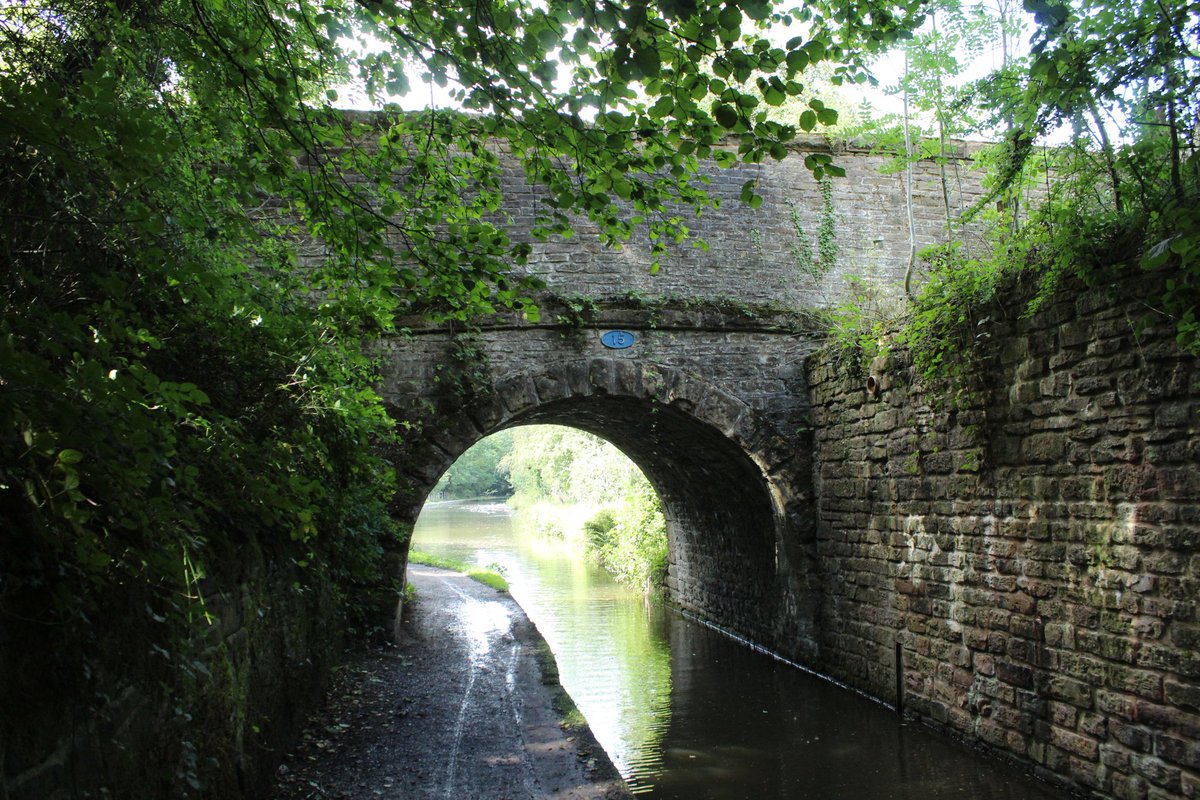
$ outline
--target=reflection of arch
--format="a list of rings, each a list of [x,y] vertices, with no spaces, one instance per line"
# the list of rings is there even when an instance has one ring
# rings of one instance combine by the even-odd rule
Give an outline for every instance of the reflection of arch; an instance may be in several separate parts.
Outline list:
[[[437,479],[464,451],[484,436],[505,428],[531,423],[560,424],[586,430],[613,442],[640,467],[660,495],[667,520],[670,549],[669,585],[673,599],[681,605],[763,642],[809,640],[811,615],[796,600],[813,594],[799,583],[807,579],[808,493],[795,490],[809,481],[807,453],[799,455],[784,445],[771,424],[742,400],[689,371],[621,359],[589,358],[538,365],[527,371],[506,375],[463,405],[442,409],[423,428],[424,436],[409,442],[400,469],[415,491],[398,511],[413,521]]]

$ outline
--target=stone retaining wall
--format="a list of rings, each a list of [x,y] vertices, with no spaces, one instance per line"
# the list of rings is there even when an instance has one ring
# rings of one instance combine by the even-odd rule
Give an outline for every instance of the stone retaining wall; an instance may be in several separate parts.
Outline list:
[[[232,798],[261,796],[304,719],[319,698],[330,668],[340,653],[345,634],[328,590],[301,586],[295,566],[274,561],[250,540],[211,576],[201,582],[207,618],[196,618],[191,642],[161,642],[162,626],[134,596],[103,605],[107,620],[52,626],[8,620],[0,633],[0,675],[36,674],[39,680],[8,680],[0,690],[0,713],[21,721],[20,726],[5,726],[14,736],[0,743],[0,796],[7,800],[155,800],[178,797]]]
[[[882,389],[875,397],[865,389],[865,376],[825,353],[808,366],[815,429],[815,480],[819,509],[817,546],[822,602],[818,617],[822,669],[879,697],[894,698],[896,642],[903,651],[904,708],[923,720],[1017,758],[1056,782],[1103,796],[1137,798],[1200,797],[1200,401],[1200,365],[1174,347],[1172,326],[1160,325],[1138,333],[1133,325],[1147,313],[1134,284],[1065,293],[1031,319],[1003,322],[991,331],[985,390],[973,406],[937,405],[935,395],[916,381],[903,352],[878,360],[870,367]]]

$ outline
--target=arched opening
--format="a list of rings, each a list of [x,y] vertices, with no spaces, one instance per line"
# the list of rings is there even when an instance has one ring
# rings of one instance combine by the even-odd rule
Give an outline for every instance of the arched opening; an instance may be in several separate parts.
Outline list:
[[[533,424],[510,427],[485,437],[457,458],[440,478],[423,509],[414,537],[414,547],[426,551],[421,531],[429,531],[433,516],[458,516],[456,509],[514,511],[517,530],[523,535],[540,535],[543,539],[556,540],[576,556],[601,566],[618,580],[654,594],[665,588],[668,558],[666,527],[659,497],[642,471],[610,441],[570,426]],[[497,509],[494,501],[503,501],[507,508]]]
[[[801,660],[814,655],[811,547],[810,470],[807,449],[777,431],[775,419],[694,371],[618,358],[581,358],[529,364],[494,377],[469,395],[432,394],[416,408],[425,408],[417,424],[411,424],[395,463],[402,469],[401,484],[413,487],[413,493],[399,499],[398,512],[414,521],[442,474],[474,444],[494,433],[537,424],[565,425],[599,436],[615,445],[639,467],[661,499],[669,543],[668,599],[686,612],[757,643]],[[647,660],[638,662],[636,685],[674,686],[695,663],[672,653],[666,641],[679,638],[673,629],[686,621],[671,611],[673,621],[661,635],[663,647],[646,647]],[[606,595],[577,591],[566,601],[608,619],[617,616]],[[606,665],[597,645],[588,645],[584,661]],[[592,728],[603,727],[600,719],[585,711]],[[659,714],[650,721],[664,726],[671,714]],[[554,630],[537,623],[548,641]],[[670,731],[650,727],[653,737]],[[396,392],[398,402],[414,396]],[[397,419],[413,419],[398,409]],[[425,385],[411,382],[410,392]],[[522,603],[513,579],[514,597]],[[486,566],[489,557],[474,562]],[[646,613],[638,597],[638,612]],[[551,640],[557,658],[563,656]]]
[[[455,461],[432,491],[419,516],[412,539],[410,578],[415,581],[417,602],[444,577],[427,566],[448,566],[465,571],[491,570],[505,577],[508,591],[541,633],[554,655],[559,681],[588,722],[588,727],[628,780],[646,778],[645,761],[661,759],[661,737],[670,718],[672,660],[667,619],[676,617],[645,584],[666,561],[665,526],[654,491],[641,471],[610,442],[567,425],[524,424],[508,427],[481,440]],[[450,602],[465,619],[471,616],[471,603],[461,598]],[[597,535],[596,521],[607,518],[616,524]]]
[[[397,501],[397,514],[414,522],[425,500],[445,470],[472,445],[491,433],[528,424],[559,424],[581,429],[612,442],[640,468],[661,498],[669,540],[668,595],[675,604],[705,620],[804,662],[816,657],[813,617],[812,526],[809,453],[778,434],[773,424],[745,402],[688,371],[609,358],[586,358],[576,361],[553,362],[501,376],[470,397],[445,398],[427,406],[426,419],[409,434],[395,461],[401,469],[401,486],[411,490]]]
[[[758,615],[771,609],[776,577],[775,517],[763,473],[736,445],[718,431],[675,408],[644,399],[604,396],[577,397],[544,404],[518,417],[519,423],[561,424],[579,428],[611,441],[638,466],[658,493],[667,523],[669,564],[667,582],[671,599],[686,609],[732,627],[760,629],[770,621]]]

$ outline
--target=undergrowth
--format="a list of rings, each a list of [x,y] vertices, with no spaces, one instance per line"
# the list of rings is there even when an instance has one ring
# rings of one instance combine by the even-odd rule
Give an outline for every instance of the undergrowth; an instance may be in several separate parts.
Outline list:
[[[1182,190],[1146,191],[1138,202],[1115,208],[1110,197],[1096,190],[1099,168],[1076,146],[1051,154],[1037,169],[1041,181],[1048,172],[1054,177],[1042,203],[1032,209],[1015,230],[999,209],[975,210],[969,221],[985,231],[982,241],[967,243],[962,237],[924,249],[918,254],[922,288],[906,305],[890,304],[866,282],[852,281],[844,301],[830,313],[830,334],[835,354],[860,369],[894,342],[910,350],[915,376],[942,397],[963,401],[986,371],[988,347],[998,321],[1034,315],[1068,285],[1097,288],[1145,276],[1148,292],[1143,315],[1133,321],[1136,328],[1164,322],[1174,326],[1176,342],[1185,353],[1200,355],[1200,325],[1197,321],[1200,291],[1200,181],[1193,172]]]

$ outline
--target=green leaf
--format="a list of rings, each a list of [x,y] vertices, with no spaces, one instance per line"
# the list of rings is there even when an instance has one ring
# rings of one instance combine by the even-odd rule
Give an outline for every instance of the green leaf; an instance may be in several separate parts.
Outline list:
[[[788,70],[789,77],[805,70],[811,61],[809,54],[805,51],[801,49],[789,51],[785,59]]]
[[[741,7],[744,13],[753,20],[758,21],[764,20],[771,14],[772,5],[769,0],[742,0]]]
[[[799,121],[799,127],[806,132],[810,132],[816,127],[818,119],[816,113],[810,109],[807,109],[800,114]]]
[[[673,98],[669,95],[662,95],[649,110],[651,116],[658,119],[662,119],[670,116],[675,108],[675,103]]]
[[[719,17],[719,23],[721,28],[726,31],[736,32],[740,32],[743,17],[741,10],[734,5],[727,5],[721,11]]]
[[[723,127],[727,129],[732,129],[738,124],[740,117],[736,108],[730,104],[722,103],[717,106],[713,112],[714,119]]]
[[[657,76],[661,70],[661,59],[657,47],[652,43],[635,52],[635,58],[641,74],[645,76]]]
[[[736,155],[724,149],[715,149],[712,153],[712,159],[719,167],[726,168],[733,166],[737,163],[737,159]]]

